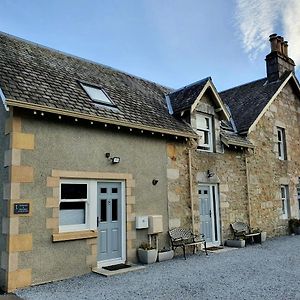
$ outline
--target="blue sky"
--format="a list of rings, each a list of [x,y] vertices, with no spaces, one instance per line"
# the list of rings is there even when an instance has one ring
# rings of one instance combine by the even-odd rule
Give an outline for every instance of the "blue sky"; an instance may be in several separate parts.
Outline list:
[[[34,42],[104,64],[173,88],[178,88],[206,77],[211,76],[219,91],[265,76],[265,55],[269,53],[268,35],[275,31],[279,34],[287,34],[290,45],[298,46],[300,42],[300,31],[292,30],[291,22],[296,20],[294,15],[300,8],[295,0],[288,0],[289,4],[293,4],[294,8],[287,8],[285,0],[213,0],[209,1],[191,0],[36,0],[0,0],[1,15],[0,22],[0,30]],[[275,2],[277,9],[270,13],[270,9]],[[296,62],[300,61],[298,53],[294,51]]]

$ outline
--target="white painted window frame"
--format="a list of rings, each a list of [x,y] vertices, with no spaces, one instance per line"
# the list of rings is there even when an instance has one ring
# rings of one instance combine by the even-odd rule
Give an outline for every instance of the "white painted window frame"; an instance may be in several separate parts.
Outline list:
[[[213,152],[214,147],[213,134],[213,116],[211,115],[199,113],[197,113],[196,116],[196,127],[197,133],[201,138],[203,132],[204,133],[208,133],[208,144],[201,144],[200,142],[200,138],[199,141],[198,150],[201,151],[209,152]],[[208,121],[208,127],[210,128],[204,128],[200,126],[199,125],[200,121],[199,120],[201,119],[205,119],[205,124],[207,119]]]
[[[285,133],[285,129],[281,127],[277,127],[277,136],[278,154],[278,158],[281,160],[286,160],[286,150]],[[280,134],[280,138],[278,137]]]
[[[289,201],[288,197],[289,197],[288,189],[288,185],[281,185],[280,188],[281,207],[282,211],[282,219],[288,219],[289,211]]]
[[[96,230],[97,224],[96,220],[97,216],[97,181],[93,180],[71,179],[61,179],[60,182],[59,199],[59,203],[64,202],[85,202],[85,224],[63,225],[59,225],[59,232],[70,232],[86,230]],[[61,185],[65,183],[68,184],[87,184],[87,199],[69,199],[65,200],[61,199]]]

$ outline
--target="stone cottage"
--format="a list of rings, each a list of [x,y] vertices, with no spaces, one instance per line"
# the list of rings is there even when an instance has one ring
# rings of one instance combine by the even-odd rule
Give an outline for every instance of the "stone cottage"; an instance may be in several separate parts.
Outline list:
[[[0,94],[2,104],[0,110],[0,181],[0,213],[1,286],[8,292],[20,287],[66,278],[86,273],[98,267],[136,261],[136,250],[140,243],[148,239],[149,233],[158,234],[158,248],[168,245],[167,231],[171,228],[182,226],[204,233],[209,245],[219,245],[231,235],[230,223],[240,220],[267,231],[269,235],[286,234],[288,217],[299,215],[296,189],[299,182],[300,117],[299,84],[293,72],[294,64],[287,54],[287,43],[277,36],[271,36],[272,51],[267,57],[267,77],[263,79],[219,93],[209,77],[180,89],[174,90],[102,65],[19,39],[2,33],[0,37]]]

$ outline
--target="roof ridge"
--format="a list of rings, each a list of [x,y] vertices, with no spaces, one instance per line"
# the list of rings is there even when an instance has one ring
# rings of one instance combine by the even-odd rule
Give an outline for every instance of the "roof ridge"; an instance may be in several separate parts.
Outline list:
[[[229,91],[240,87],[255,83],[262,80],[266,80],[267,78],[268,77],[264,77],[259,79],[258,79],[245,83],[241,84],[231,88],[224,90],[220,91],[219,94],[221,94],[221,93]]]
[[[174,90],[173,88],[166,86],[145,78],[123,71],[95,61],[78,56],[77,55],[66,52],[47,46],[43,45],[39,43],[35,42],[4,32],[0,30],[0,35],[2,35],[15,40],[22,42],[41,48],[60,54],[86,62],[108,69],[113,71],[118,72],[131,77],[147,82],[166,89],[170,90]]]
[[[197,84],[201,83],[205,81],[212,80],[210,76],[207,77],[202,79],[194,82],[185,86],[175,90],[169,93],[168,95],[172,94],[176,92],[180,92],[179,91],[190,87]]]

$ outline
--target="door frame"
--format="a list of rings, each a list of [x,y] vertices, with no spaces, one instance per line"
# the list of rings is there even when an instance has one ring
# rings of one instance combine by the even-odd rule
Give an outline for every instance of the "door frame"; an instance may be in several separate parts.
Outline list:
[[[212,221],[212,237],[214,238],[212,242],[207,242],[207,247],[218,246],[220,246],[222,241],[221,234],[220,205],[219,188],[219,184],[215,183],[216,184],[208,183],[199,183],[198,186],[198,192],[201,187],[209,187],[210,194],[210,198],[212,214],[214,217]],[[199,209],[199,217],[200,215],[200,197],[198,197]],[[217,231],[218,240],[214,240],[216,235],[215,228]],[[214,186],[215,192],[213,195],[213,188]],[[201,218],[200,221],[199,225],[201,225]],[[214,194],[215,197],[213,197]]]
[[[104,260],[105,261],[97,261],[97,267],[100,268],[107,266],[125,263],[126,259],[126,207],[125,186],[125,180],[113,180],[107,179],[109,180],[102,179],[104,180],[97,180],[97,207],[98,205],[98,184],[101,183],[121,183],[121,236],[121,258]],[[97,244],[97,254],[99,250],[98,247],[98,242]],[[100,234],[99,231],[98,234]],[[98,231],[98,226],[97,229]]]

